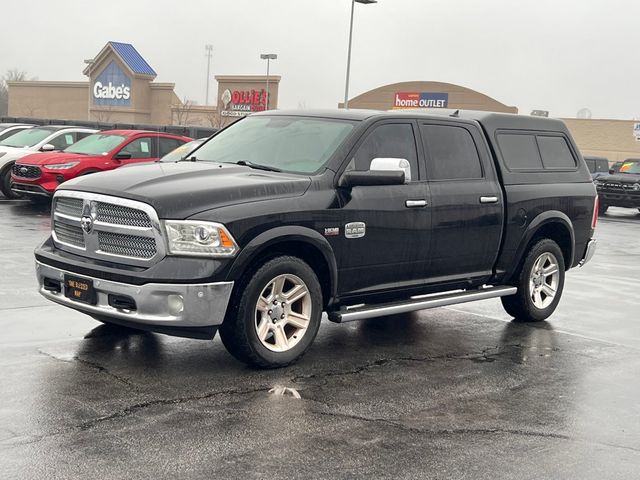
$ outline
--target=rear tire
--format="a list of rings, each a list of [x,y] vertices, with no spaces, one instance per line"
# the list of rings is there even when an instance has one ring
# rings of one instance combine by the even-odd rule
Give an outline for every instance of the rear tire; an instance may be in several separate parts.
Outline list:
[[[267,261],[256,271],[239,282],[225,319],[219,330],[222,341],[229,353],[242,362],[261,368],[276,368],[288,365],[301,357],[313,341],[319,328],[322,311],[322,290],[316,275],[307,263],[296,257],[280,256]]]
[[[12,169],[14,162],[11,162],[3,168],[0,172],[0,189],[7,200],[8,199],[15,199],[20,198],[20,195],[14,193],[10,188],[11,184],[11,179]]]
[[[563,291],[565,275],[565,267],[563,254],[557,243],[549,239],[542,239],[534,244],[529,250],[514,284],[518,289],[517,294],[501,298],[502,304],[507,313],[519,321],[528,322],[538,322],[547,319],[556,309]]]

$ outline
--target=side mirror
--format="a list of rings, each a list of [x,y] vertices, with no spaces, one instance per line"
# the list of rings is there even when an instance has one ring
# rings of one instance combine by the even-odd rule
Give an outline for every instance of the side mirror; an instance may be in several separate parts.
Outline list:
[[[615,172],[613,168],[610,168],[608,172],[610,173],[608,174],[614,174]]]
[[[370,171],[377,171],[396,172],[400,171],[404,172],[404,182],[407,183],[411,181],[411,168],[408,160],[400,158],[374,158],[371,162],[370,167]]]
[[[50,152],[56,150],[55,146],[51,144],[46,144],[42,146],[40,150],[43,152]]]
[[[127,160],[132,158],[132,154],[127,152],[119,152],[113,157],[115,161],[116,160]]]
[[[403,171],[358,171],[352,170],[344,173],[339,182],[339,186],[343,187],[385,185],[401,185],[405,183],[405,175]]]
[[[365,186],[380,185],[400,185],[411,181],[411,170],[409,162],[405,159],[397,158],[376,158],[371,161],[369,171],[361,171],[351,170],[344,173],[339,182],[339,187]]]

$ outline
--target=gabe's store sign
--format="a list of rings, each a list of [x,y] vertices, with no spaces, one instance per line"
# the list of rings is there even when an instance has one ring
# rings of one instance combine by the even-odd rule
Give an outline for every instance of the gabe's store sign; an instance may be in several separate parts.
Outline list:
[[[396,92],[394,99],[394,109],[417,108],[447,108],[448,104],[448,93],[430,92]]]
[[[236,90],[232,91],[228,90],[224,91],[221,98],[224,108],[221,112],[221,116],[244,116],[254,112],[264,111],[266,102],[266,90],[251,90],[244,91]]]

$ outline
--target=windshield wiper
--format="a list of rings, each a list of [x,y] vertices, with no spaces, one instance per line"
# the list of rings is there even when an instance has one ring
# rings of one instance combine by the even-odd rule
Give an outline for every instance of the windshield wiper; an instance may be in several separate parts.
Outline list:
[[[174,163],[190,161],[191,162],[196,162],[197,160],[198,159],[194,156],[190,156],[192,157],[185,157],[178,160]]]
[[[276,172],[282,172],[282,170],[278,168],[260,164],[256,163],[246,160],[240,160],[236,162],[235,163],[235,164],[261,170]]]

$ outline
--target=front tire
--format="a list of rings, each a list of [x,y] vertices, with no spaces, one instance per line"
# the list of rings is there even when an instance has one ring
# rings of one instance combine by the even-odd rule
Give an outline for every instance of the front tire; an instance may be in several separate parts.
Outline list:
[[[11,162],[3,168],[0,172],[0,189],[7,200],[8,199],[16,199],[21,197],[14,193],[11,189],[11,179],[12,169],[14,162]]]
[[[500,298],[506,311],[518,321],[529,322],[538,322],[547,319],[556,309],[563,291],[565,276],[565,267],[563,254],[557,243],[549,239],[543,239],[534,244],[529,251],[523,263],[515,284],[518,289],[517,294]]]
[[[322,290],[317,277],[308,264],[296,257],[280,256],[266,262],[248,278],[241,280],[224,321],[219,330],[222,341],[226,348],[235,358],[250,365],[262,368],[275,368],[285,366],[301,358],[316,336],[320,323],[322,311]]]

